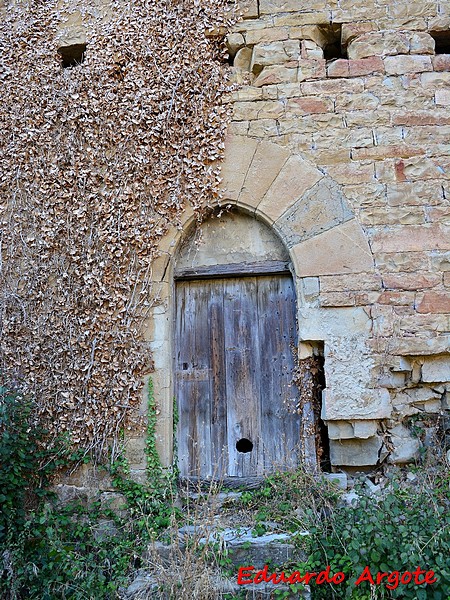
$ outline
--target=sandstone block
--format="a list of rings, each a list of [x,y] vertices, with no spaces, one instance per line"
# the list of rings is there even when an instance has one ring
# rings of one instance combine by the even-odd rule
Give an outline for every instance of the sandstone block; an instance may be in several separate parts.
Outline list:
[[[267,191],[279,174],[290,155],[289,149],[267,141],[261,141],[257,147],[252,159],[251,163],[248,167],[247,174],[243,183],[242,191],[239,195],[238,199],[240,203],[254,209],[261,201]]]
[[[279,118],[284,114],[285,110],[284,104],[280,101],[256,101],[254,102],[238,102],[234,104],[233,111],[233,116],[234,120],[252,120],[262,118]]]
[[[320,25],[329,25],[330,19],[330,15],[328,10],[324,10],[318,11],[311,10],[303,12],[287,12],[283,11],[284,14],[274,14],[273,19],[274,26],[281,26],[285,25],[289,26]],[[297,10],[299,7],[298,2],[297,4]]]
[[[244,12],[244,20],[249,19],[255,19],[259,17],[258,2],[257,0],[240,0],[239,4],[239,8]]]
[[[422,381],[435,383],[436,382],[450,382],[450,355],[438,357],[430,361],[425,361],[422,367]]]
[[[372,164],[352,163],[327,166],[326,170],[331,177],[340,184],[352,184],[365,182],[369,183],[374,180],[374,167]]]
[[[297,155],[294,155],[289,158],[281,170],[259,205],[258,206],[258,212],[263,214],[275,221],[299,198],[319,180],[323,176],[318,169]]]
[[[349,77],[350,73],[349,65],[349,61],[345,59],[338,59],[328,63],[326,69],[328,77]]]
[[[298,40],[289,40],[285,41],[279,41],[255,46],[253,50],[252,60],[250,69],[253,73],[258,74],[263,67],[276,64],[283,64],[290,60],[298,60],[300,57],[300,44]]]
[[[354,440],[340,441],[330,440],[330,459],[333,466],[369,466],[376,465],[379,459],[379,454],[382,446],[382,442],[381,438],[375,436],[366,440]]]
[[[238,50],[239,50],[245,46],[245,41],[243,35],[240,33],[230,33],[226,39],[227,48],[229,53],[231,57],[235,56]]]
[[[328,435],[329,439],[332,440],[352,439],[355,437],[353,427],[351,422],[347,421],[327,421]]]
[[[253,120],[249,122],[248,131],[248,135],[251,137],[263,138],[268,137],[279,137],[279,126],[277,120],[271,119],[260,119],[258,120]]]
[[[445,106],[449,106],[450,104],[450,90],[437,90],[435,94],[435,99],[436,105]]]
[[[349,42],[347,49],[347,54],[350,59],[359,59],[373,56],[406,55],[409,51],[409,44],[408,37],[405,33],[399,32],[388,32],[384,33],[378,32],[372,32],[361,35]]]
[[[354,421],[353,424],[354,435],[356,438],[365,439],[371,438],[371,437],[376,435],[377,431],[377,421],[369,420],[363,420],[365,421],[359,420],[361,421]]]
[[[282,232],[283,238],[289,247],[293,246],[322,232],[330,229],[341,223],[351,220],[354,216],[339,186],[331,180],[321,178],[292,205],[276,222],[277,229]]]
[[[364,275],[358,274],[323,276],[320,277],[320,288],[321,292],[357,290],[361,291],[363,290],[367,291],[378,290],[381,288],[381,277],[377,274],[365,273]]]
[[[410,462],[416,458],[420,447],[420,443],[418,439],[413,437],[410,431],[403,425],[399,424],[389,430],[389,432],[394,449],[389,458],[390,462],[401,464]]]
[[[308,301],[313,300],[317,298],[320,292],[320,285],[318,277],[308,277],[304,278],[300,278],[299,280],[301,283],[301,292],[303,297]]]
[[[432,63],[434,71],[450,71],[450,54],[441,54],[439,55],[435,55],[432,59]]]
[[[341,44],[345,47],[352,41],[357,37],[375,30],[378,28],[375,22],[369,22],[344,23],[342,24],[341,33]]]
[[[364,84],[362,81],[351,79],[340,79],[339,81],[331,80],[301,83],[301,90],[303,95],[327,95],[334,96],[335,94],[350,93],[362,93],[364,90]]]
[[[450,313],[450,294],[447,292],[438,293],[440,292],[425,292],[422,297],[418,300],[417,313]]]
[[[225,199],[233,200],[237,200],[258,144],[257,140],[251,138],[240,136],[228,136],[225,142],[225,157],[221,169],[222,182],[221,183],[221,189]]]
[[[403,292],[389,291],[385,291],[378,297],[377,302],[380,304],[398,306],[409,306],[413,307],[415,302],[415,292]]]
[[[450,82],[450,72],[427,72],[420,75],[420,81],[422,85],[425,89],[430,88],[445,88],[449,86]]]
[[[389,183],[386,188],[386,192],[388,204],[393,207],[408,205],[417,205],[422,206],[428,204],[440,204],[442,200],[442,185],[437,182],[424,181],[422,182],[409,182]]]
[[[450,287],[450,272],[446,271],[448,272],[444,273],[443,282],[445,287]]]
[[[306,79],[320,79],[326,77],[326,63],[325,59],[321,59],[301,58],[298,63],[299,67],[298,72],[298,81],[300,82]],[[300,88],[298,88],[298,92],[300,92]]]
[[[256,87],[260,87],[268,85],[273,85],[288,82],[295,82],[297,79],[297,68],[288,68],[278,65],[265,67],[252,84]]]
[[[450,116],[448,115],[448,111],[441,110],[427,111],[411,111],[407,113],[394,113],[392,116],[392,125],[399,125],[414,126],[435,125],[440,126],[442,125],[450,125]]]
[[[245,37],[246,44],[249,46],[253,46],[259,44],[266,44],[277,41],[287,40],[289,36],[289,29],[286,27],[271,27],[266,29],[254,30],[250,30],[246,32]]]
[[[309,40],[315,42],[321,49],[327,44],[327,39],[322,30],[319,26],[315,25],[304,25],[302,26],[293,26],[289,27],[289,38],[294,39]]]
[[[377,146],[366,148],[356,148],[352,150],[352,160],[366,160],[371,159],[378,160],[382,160],[386,158],[402,157],[407,158],[425,154],[426,152],[425,148],[411,146],[406,144],[396,144],[388,146]]]
[[[409,42],[410,47],[409,52],[412,54],[430,55],[434,55],[435,49],[435,41],[429,33],[423,32],[415,32],[410,35]]]
[[[129,463],[132,468],[145,468],[147,463],[146,452],[146,442],[145,438],[130,438],[126,440],[125,449],[125,456]]]
[[[236,54],[234,58],[233,65],[234,67],[242,69],[246,71],[250,71],[250,67],[252,58],[253,50],[247,47],[242,47],[244,48],[239,49]]]
[[[387,74],[394,74],[416,73],[433,70],[432,64],[430,56],[410,55],[412,56],[389,56],[384,59],[385,70]]]
[[[450,227],[442,226],[438,224],[426,225],[419,226],[405,226],[401,228],[392,228],[377,232],[372,236],[372,248],[374,252],[405,252],[446,249],[450,249]]]
[[[389,290],[401,289],[402,290],[411,290],[411,291],[435,287],[441,284],[441,275],[432,273],[417,273],[413,274],[409,273],[402,273],[400,274],[387,274],[383,275],[383,283],[385,288]]]
[[[333,112],[334,106],[332,100],[326,98],[320,99],[314,96],[309,97],[305,96],[305,97],[292,98],[288,100],[286,108],[286,115],[298,115],[315,114]]]
[[[354,218],[327,231],[299,243],[292,248],[292,253],[295,258],[297,275],[301,277],[351,273],[371,272],[373,268],[373,258],[367,241],[361,228]]]
[[[337,292],[321,293],[320,298],[320,307],[333,307],[356,306],[365,306],[373,303],[377,299],[378,295],[377,293],[351,291]]]

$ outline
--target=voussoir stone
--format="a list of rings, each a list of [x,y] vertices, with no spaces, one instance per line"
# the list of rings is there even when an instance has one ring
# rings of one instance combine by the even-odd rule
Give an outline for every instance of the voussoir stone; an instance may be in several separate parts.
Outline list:
[[[313,165],[298,155],[292,155],[286,162],[276,178],[259,204],[257,208],[259,213],[263,213],[273,221],[275,221],[288,209],[309,189],[323,177],[323,174]]]
[[[356,220],[352,219],[293,246],[291,253],[295,256],[297,275],[301,277],[364,272],[369,272],[373,270],[373,259],[369,245],[361,227]]]

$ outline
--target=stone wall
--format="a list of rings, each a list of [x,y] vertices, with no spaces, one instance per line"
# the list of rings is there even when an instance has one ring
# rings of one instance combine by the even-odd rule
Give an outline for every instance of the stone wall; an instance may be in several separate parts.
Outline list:
[[[328,426],[332,464],[335,468],[372,467],[383,460],[402,464],[417,457],[422,444],[432,444],[437,426],[445,430],[450,384],[450,144],[450,2],[379,0],[309,0],[244,0],[246,14],[227,37],[233,81],[240,85],[224,100],[232,104],[233,116],[229,129],[223,168],[223,206],[232,205],[270,225],[288,250],[295,271],[298,294],[298,321],[301,359],[324,349],[326,388],[323,397],[323,418]],[[195,215],[188,207],[181,223],[167,234],[160,245],[160,256],[153,265],[153,304],[143,335],[153,353],[155,368],[153,379],[159,408],[158,447],[165,465],[172,461],[173,409],[172,353],[173,349],[173,272],[180,245],[188,238]],[[138,480],[145,476],[144,439],[129,438],[128,451],[132,475]],[[82,21],[76,17],[61,33],[61,43],[84,43]],[[75,485],[92,487],[92,472],[86,468]]]
[[[248,13],[227,38],[234,80],[242,85],[226,99],[233,104],[233,120],[229,129],[223,185],[225,199],[271,222],[289,249],[296,268],[299,296],[299,334],[306,350],[324,341],[326,385],[322,414],[328,425],[333,466],[372,466],[382,459],[403,463],[416,457],[421,442],[411,434],[411,420],[422,433],[422,441],[430,441],[430,426],[443,419],[450,378],[450,166],[448,138],[450,131],[450,42],[450,2],[336,1],[261,0],[247,3]]]

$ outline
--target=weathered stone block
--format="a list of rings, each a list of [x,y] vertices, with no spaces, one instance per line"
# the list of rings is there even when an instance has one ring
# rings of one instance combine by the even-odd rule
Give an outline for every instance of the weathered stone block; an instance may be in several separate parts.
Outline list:
[[[255,19],[259,17],[258,0],[239,0],[239,9],[243,11],[244,15],[244,20],[249,19]]]
[[[330,440],[352,439],[355,437],[353,427],[351,423],[347,421],[327,421],[328,436]]]
[[[368,373],[362,373],[360,368],[355,366],[346,373],[337,372],[338,367],[332,365],[325,368],[331,369],[333,379],[339,380],[339,386],[334,386],[340,389],[327,388],[323,393],[322,419],[327,421],[342,420],[374,420],[387,418],[391,417],[392,407],[389,392],[385,389],[368,389],[363,386],[367,383]],[[364,360],[373,367],[373,362],[367,356]],[[344,392],[344,382],[349,384]]]
[[[351,79],[340,79],[339,81],[331,80],[301,83],[301,90],[303,95],[318,95],[331,96],[341,94],[346,92],[349,93],[362,93],[364,90],[364,85],[362,81]]]
[[[146,442],[145,438],[130,438],[126,440],[125,447],[125,456],[127,460],[132,468],[136,468],[140,467],[145,468],[147,460],[145,452],[146,448]]]
[[[316,114],[329,112],[333,112],[334,108],[333,102],[327,98],[321,99],[314,96],[310,97],[304,97],[292,98],[287,101],[286,112],[287,116],[296,115]]]
[[[437,90],[435,94],[435,101],[437,105],[445,106],[449,106],[450,104],[450,90]]]
[[[450,355],[435,358],[431,361],[427,361],[423,363],[422,370],[422,380],[425,382],[450,382]]]
[[[258,145],[248,169],[239,198],[239,202],[244,205],[254,208],[260,203],[265,194],[279,174],[290,155],[289,149],[267,141],[262,141]]]
[[[261,87],[267,85],[272,85],[289,82],[297,82],[297,74],[298,70],[297,67],[289,68],[279,65],[265,66],[262,71],[254,81],[253,84],[256,87]]]
[[[388,32],[384,33],[378,32],[373,32],[361,35],[349,42],[347,49],[347,54],[350,59],[359,59],[374,56],[401,55],[409,54],[409,44],[408,37],[405,33],[399,32]]]
[[[281,65],[292,60],[298,60],[300,57],[300,44],[298,40],[290,40],[286,41],[279,41],[266,44],[261,44],[254,47],[250,69],[253,73],[258,74],[263,67],[277,64]]]
[[[366,439],[376,435],[377,431],[377,421],[366,420],[364,421],[353,421],[354,438]]]
[[[351,220],[354,216],[339,186],[331,180],[322,178],[286,211],[276,222],[277,228],[281,231],[288,246],[292,246],[345,222]]]
[[[340,441],[330,440],[330,459],[333,466],[369,466],[376,465],[378,461],[380,452],[382,445],[382,440],[378,437],[373,437],[366,440],[354,440]]]
[[[342,24],[341,33],[341,44],[345,47],[352,41],[357,37],[370,32],[378,29],[377,24],[374,22],[367,21],[369,22],[344,23]]]
[[[433,57],[432,58],[432,62],[434,71],[450,71],[450,54],[440,54]]]
[[[400,274],[389,274],[383,275],[383,283],[386,289],[418,290],[421,289],[437,287],[441,282],[441,275],[432,273],[421,273],[413,274],[404,273]]]
[[[433,69],[430,56],[412,55],[414,56],[391,56],[384,59],[385,70],[388,75],[393,74],[418,73],[426,71],[432,71]]]
[[[255,30],[250,30],[246,32],[245,36],[246,44],[249,46],[260,44],[267,44],[278,41],[287,40],[289,37],[289,29],[286,27],[270,27],[270,28]]]
[[[383,231],[376,232],[372,238],[372,248],[374,252],[406,252],[445,249],[450,249],[450,227],[442,226],[435,224],[429,225],[415,226],[413,225],[387,229]]]
[[[438,293],[440,292],[425,292],[418,300],[417,313],[450,313],[450,295],[446,292]]]
[[[416,458],[420,447],[420,441],[412,436],[410,430],[400,424],[388,430],[394,448],[389,458],[390,462],[401,463],[399,464],[410,462]]]
[[[246,71],[250,71],[250,67],[252,59],[253,52],[252,48],[244,47],[239,49],[236,54],[234,58],[233,65],[234,67],[242,69]]]
[[[231,57],[234,57],[238,51],[246,45],[243,35],[240,33],[230,33],[226,39],[227,48]]]
[[[258,206],[258,212],[262,213],[275,221],[289,208],[293,205],[296,200],[303,195],[305,191],[311,188],[323,175],[313,166],[298,155],[295,155],[290,157],[281,170],[261,202]]]
[[[222,178],[221,187],[225,199],[233,200],[237,200],[241,190],[251,162],[253,158],[258,144],[257,140],[241,136],[228,136],[225,142],[225,158],[222,164],[221,173]]]
[[[368,272],[373,271],[373,258],[367,241],[359,224],[354,219],[299,243],[292,248],[292,253],[295,258],[297,275],[301,277],[351,273]]]
[[[423,32],[415,32],[410,35],[409,41],[411,54],[418,54],[425,55],[427,54],[434,55],[435,49],[435,41],[429,33]]]

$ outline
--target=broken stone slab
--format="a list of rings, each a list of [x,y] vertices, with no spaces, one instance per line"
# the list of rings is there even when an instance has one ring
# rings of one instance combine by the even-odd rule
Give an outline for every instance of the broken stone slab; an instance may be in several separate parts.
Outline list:
[[[422,367],[422,381],[427,382],[450,382],[450,355],[447,356],[437,357],[429,361],[425,361]]]
[[[361,440],[357,439],[338,441],[330,440],[330,456],[331,464],[335,466],[352,466],[356,467],[363,466],[372,466],[377,464],[379,459],[379,455],[382,445],[382,438],[375,436],[366,440]]]
[[[413,461],[417,456],[421,445],[419,440],[413,437],[409,429],[402,424],[398,424],[388,430],[394,449],[391,453],[389,459],[390,462],[401,464]]]

